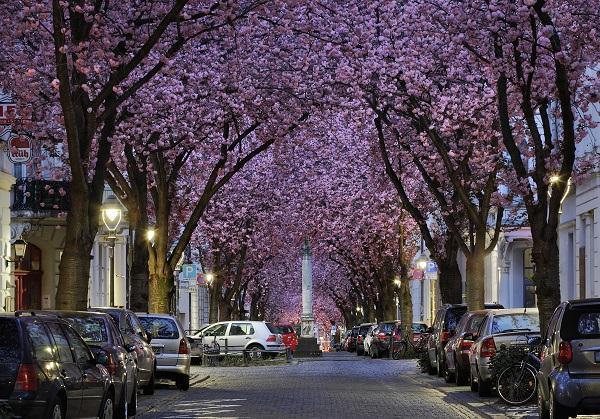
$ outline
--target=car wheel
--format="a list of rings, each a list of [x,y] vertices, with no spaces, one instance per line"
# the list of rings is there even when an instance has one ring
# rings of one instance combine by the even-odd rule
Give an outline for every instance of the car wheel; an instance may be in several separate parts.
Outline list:
[[[254,345],[250,345],[247,349],[249,356],[250,359],[255,360],[259,360],[263,358],[263,352],[262,352],[264,349],[261,345],[257,344],[252,344]]]
[[[102,404],[100,412],[99,419],[113,419],[114,417],[114,403],[113,396],[109,393],[106,397]]]
[[[135,416],[137,413],[137,400],[138,402],[137,395],[137,382],[134,381],[134,387],[131,398],[128,404],[128,416]]]
[[[546,402],[543,396],[543,394],[541,388],[542,383],[538,383],[537,395],[538,397],[538,408],[539,418],[542,419],[549,419],[550,416],[549,411],[546,405]]]
[[[471,372],[470,370],[470,390],[473,392],[477,392],[479,383],[475,381],[472,370]]]
[[[438,354],[437,357],[437,376],[440,377],[444,377],[445,373],[445,368],[442,362],[442,358],[441,354]]]
[[[183,375],[176,378],[176,386],[179,390],[183,391],[187,391],[189,389],[190,385],[190,377],[187,375]]]
[[[147,385],[143,387],[143,394],[146,395],[154,395],[155,385],[156,365],[157,364],[155,364],[149,381]]]
[[[560,404],[555,398],[555,393],[554,389],[550,389],[549,394],[549,415],[550,419],[562,419],[570,417],[570,416],[565,407]]]
[[[50,416],[48,416],[52,419],[64,419],[64,411],[62,402],[60,399],[56,399],[58,400],[55,400],[50,410],[49,409]]]
[[[478,376],[478,395],[481,397],[487,397],[491,396],[492,390],[492,386],[490,382],[485,382],[487,381],[482,380],[480,376]]]
[[[468,380],[467,379],[459,364],[457,364],[455,359],[455,382],[457,386],[462,386],[466,384]]]

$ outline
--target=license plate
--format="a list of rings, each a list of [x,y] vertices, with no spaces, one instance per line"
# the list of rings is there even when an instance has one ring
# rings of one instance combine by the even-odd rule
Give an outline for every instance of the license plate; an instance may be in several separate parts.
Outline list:
[[[161,354],[162,352],[162,348],[158,347],[154,347],[152,348],[154,353],[157,354]]]
[[[596,363],[600,363],[600,351],[596,351],[595,354],[595,361]]]

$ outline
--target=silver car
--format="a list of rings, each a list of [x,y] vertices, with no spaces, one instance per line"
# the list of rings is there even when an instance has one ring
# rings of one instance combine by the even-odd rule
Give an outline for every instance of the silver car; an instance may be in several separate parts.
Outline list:
[[[514,344],[522,345],[527,342],[529,338],[539,337],[539,317],[538,310],[533,308],[519,308],[517,309],[506,309],[490,310],[482,321],[476,335],[468,334],[463,335],[463,340],[474,339],[469,357],[470,367],[471,391],[478,391],[480,396],[487,396],[491,395],[493,385],[490,364],[490,359],[496,354],[496,350],[502,345],[509,347]]]
[[[600,414],[600,298],[564,301],[555,311],[549,323],[548,328],[542,339],[541,367],[538,373],[538,405],[540,418],[564,418],[581,414]]]
[[[190,372],[191,354],[190,345],[182,327],[178,320],[173,316],[165,314],[137,314],[139,319],[147,333],[151,336],[151,344],[157,360],[157,377],[174,380],[178,389],[185,391],[189,389],[190,379]]]
[[[221,354],[241,354],[248,351],[253,358],[261,357],[264,351],[271,354],[285,353],[286,349],[278,329],[269,323],[262,321],[228,321],[216,323],[208,327],[201,332],[202,339],[201,343],[210,345],[214,342],[218,343]]]

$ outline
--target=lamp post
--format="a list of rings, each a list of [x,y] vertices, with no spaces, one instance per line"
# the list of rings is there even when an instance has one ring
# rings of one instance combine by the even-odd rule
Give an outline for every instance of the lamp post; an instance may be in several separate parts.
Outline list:
[[[109,305],[114,308],[115,280],[114,253],[115,243],[117,238],[116,233],[117,230],[121,221],[123,209],[120,203],[114,195],[109,195],[102,205],[101,210],[102,218],[103,222],[109,233],[107,239],[109,247],[109,256],[110,300]]]

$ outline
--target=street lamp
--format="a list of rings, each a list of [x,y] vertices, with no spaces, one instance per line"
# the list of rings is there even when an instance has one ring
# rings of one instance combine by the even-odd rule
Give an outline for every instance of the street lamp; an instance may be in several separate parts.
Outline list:
[[[22,260],[25,255],[27,246],[27,242],[20,237],[20,238],[16,240],[12,243],[12,247],[15,255],[15,259],[6,259],[5,262],[7,268],[9,263],[13,263],[18,264]]]
[[[153,246],[156,235],[156,231],[154,227],[149,227],[146,232],[146,238]]]
[[[417,268],[421,270],[425,270],[427,267],[427,263],[429,262],[429,258],[425,255],[422,253],[415,261]]]
[[[110,306],[114,308],[115,302],[114,296],[115,292],[115,278],[114,255],[114,251],[116,239],[116,232],[121,221],[123,210],[121,205],[117,198],[113,195],[109,195],[102,205],[101,210],[102,218],[103,222],[109,233],[107,238],[109,249],[109,267],[110,289]]]
[[[566,186],[562,197],[560,201],[559,214],[562,214],[562,205],[568,194],[570,190],[572,183],[571,177],[570,176],[567,180]],[[548,196],[550,197],[552,193],[551,189],[553,185],[560,183],[562,181],[560,175],[555,174],[555,175],[550,176],[549,180],[550,186],[548,189]]]
[[[213,281],[214,277],[214,274],[210,273],[206,273],[205,275],[205,279],[207,283],[208,284],[209,284]]]

